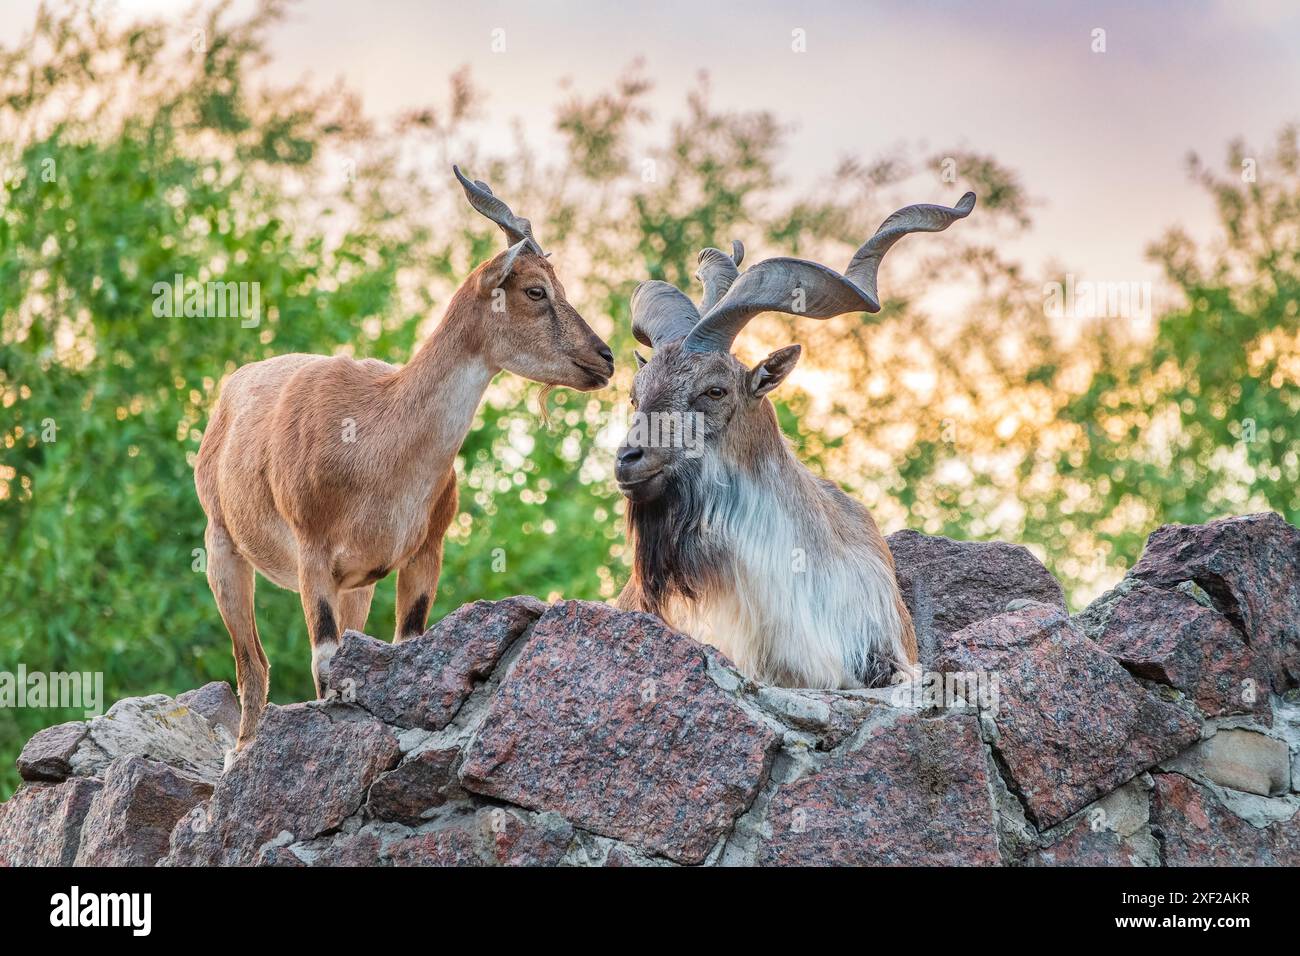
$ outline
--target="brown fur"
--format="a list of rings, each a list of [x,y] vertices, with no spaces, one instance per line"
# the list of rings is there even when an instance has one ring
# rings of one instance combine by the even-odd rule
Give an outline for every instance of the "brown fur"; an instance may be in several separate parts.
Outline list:
[[[238,744],[242,748],[254,735],[266,701],[269,670],[254,618],[254,571],[300,594],[313,648],[313,674],[319,696],[338,637],[347,628],[363,629],[377,580],[397,572],[397,641],[422,633],[437,590],[445,532],[458,508],[453,461],[491,377],[503,368],[540,382],[586,390],[604,386],[613,368],[609,350],[567,301],[562,286],[546,259],[525,250],[511,265],[505,252],[475,270],[453,297],[438,329],[404,368],[371,359],[290,354],[243,366],[225,382],[202,442],[195,470],[196,489],[207,518],[208,579],[233,643],[243,713]],[[529,288],[547,292],[540,302],[528,297]]]

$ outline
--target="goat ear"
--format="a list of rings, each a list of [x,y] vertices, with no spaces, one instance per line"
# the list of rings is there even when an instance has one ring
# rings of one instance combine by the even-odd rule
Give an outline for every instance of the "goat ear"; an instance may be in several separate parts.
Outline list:
[[[480,275],[479,286],[481,294],[487,294],[503,285],[510,275],[518,257],[528,244],[528,239],[524,239],[508,248],[495,262],[489,264]]]
[[[801,354],[801,345],[791,345],[775,351],[752,369],[749,378],[750,393],[755,397],[764,396],[782,382],[794,368]]]
[[[636,363],[638,369],[644,368],[648,363],[648,360],[643,357],[639,352],[634,350],[634,356]]]

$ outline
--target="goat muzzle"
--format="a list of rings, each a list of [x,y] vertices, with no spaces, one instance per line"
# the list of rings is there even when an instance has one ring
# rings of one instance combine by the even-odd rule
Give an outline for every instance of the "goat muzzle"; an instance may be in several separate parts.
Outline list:
[[[653,450],[636,445],[625,445],[620,448],[616,459],[615,476],[620,491],[630,502],[641,503],[653,500],[662,494],[667,485],[663,463]]]

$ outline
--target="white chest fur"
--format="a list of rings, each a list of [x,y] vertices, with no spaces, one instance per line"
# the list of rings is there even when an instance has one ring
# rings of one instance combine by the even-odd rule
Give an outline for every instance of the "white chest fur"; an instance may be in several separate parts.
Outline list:
[[[716,584],[691,601],[675,597],[665,610],[665,617],[676,627],[719,649],[755,680],[799,686],[828,688],[856,686],[874,657],[906,666],[894,578],[883,557],[868,545],[848,543],[827,526],[819,513],[794,514],[797,498],[782,497],[744,477],[714,473],[710,478],[710,503],[701,531],[725,557]]]

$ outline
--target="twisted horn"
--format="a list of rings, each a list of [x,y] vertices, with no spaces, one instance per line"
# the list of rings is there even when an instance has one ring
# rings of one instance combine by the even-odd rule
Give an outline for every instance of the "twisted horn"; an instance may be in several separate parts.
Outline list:
[[[506,235],[511,246],[526,240],[532,251],[539,255],[543,255],[542,249],[533,236],[531,223],[528,219],[516,216],[502,200],[494,195],[490,187],[484,182],[479,180],[471,181],[465,176],[457,165],[453,165],[453,172],[462,186],[472,207],[501,228]]]
[[[744,259],[744,245],[738,240],[733,240],[733,251],[730,256],[716,248],[707,248],[700,251],[698,258],[700,266],[696,276],[704,286],[704,297],[699,308],[706,313],[723,297],[740,274],[738,267]]]
[[[912,205],[896,211],[884,221],[873,236],[854,254],[844,275],[816,262],[790,258],[765,259],[738,277],[685,337],[684,350],[696,352],[729,351],[737,335],[754,316],[770,310],[822,319],[854,311],[879,312],[876,282],[880,259],[901,237],[909,233],[943,231],[953,222],[968,215],[976,203],[975,193],[967,192],[953,208],[927,204]]]
[[[652,280],[638,284],[631,300],[633,334],[639,342],[650,347],[655,347],[684,337],[699,322],[700,312],[688,296],[667,282]],[[706,311],[725,294],[739,274],[738,266],[744,255],[743,245],[738,241],[733,241],[733,252],[730,256],[718,249],[706,248],[699,253],[700,267],[696,274],[705,287],[703,307]]]
[[[918,204],[905,207],[888,216],[872,237],[855,253],[845,271],[845,276],[878,302],[876,279],[880,262],[884,255],[899,239],[910,233],[943,231],[953,222],[969,215],[976,203],[975,192],[966,192],[953,208],[932,204]]]
[[[659,280],[650,280],[639,284],[632,295],[630,306],[634,338],[643,344],[653,348],[684,337],[696,326],[700,319],[698,310],[687,296],[669,283]]]

